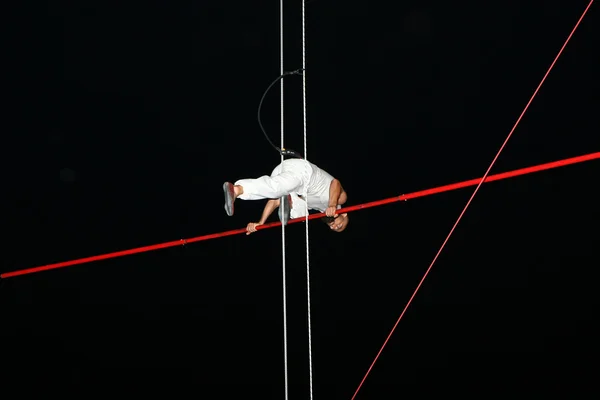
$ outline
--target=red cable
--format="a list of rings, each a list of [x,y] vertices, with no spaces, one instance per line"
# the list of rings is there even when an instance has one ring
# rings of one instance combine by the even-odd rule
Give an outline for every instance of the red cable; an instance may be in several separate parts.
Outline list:
[[[212,239],[239,234],[247,232],[244,228],[211,234],[188,239],[184,239],[126,250],[57,263],[0,274],[0,278],[7,278],[75,265],[140,253]],[[339,209],[337,213],[349,212],[422,197],[476,185],[481,182],[482,178],[469,180],[394,197]],[[491,182],[564,166],[600,159],[600,152],[585,155],[552,162],[492,175],[484,179],[485,182]],[[280,226],[281,222],[275,222],[256,227],[260,230]],[[309,215],[309,219],[321,218],[326,214],[319,213]],[[289,221],[289,224],[303,222],[306,218],[298,218]]]
[[[358,392],[361,388],[374,365],[411,303],[430,271],[442,251],[453,233],[479,189],[486,179],[489,173],[511,137],[522,118],[556,63],[568,43],[575,32],[591,6],[594,0],[591,0],[587,7],[576,24],[536,89],[499,150],[489,166],[486,172],[477,185],[473,193],[438,251],[430,265],[423,276],[392,329],[359,385],[351,399],[354,400]]]

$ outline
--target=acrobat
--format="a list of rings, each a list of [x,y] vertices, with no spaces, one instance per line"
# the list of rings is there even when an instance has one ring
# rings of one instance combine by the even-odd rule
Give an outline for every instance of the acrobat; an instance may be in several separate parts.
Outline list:
[[[280,221],[285,225],[292,219],[306,217],[306,210],[316,210],[327,215],[322,220],[335,232],[343,232],[350,222],[347,213],[338,214],[337,212],[347,200],[347,194],[339,180],[314,164],[302,159],[290,159],[284,161],[274,168],[270,176],[265,175],[254,179],[241,179],[233,183],[225,182],[223,186],[225,201],[224,207],[228,216],[232,216],[234,212],[234,204],[236,199],[247,200],[255,200],[268,199],[261,216],[258,222],[252,222],[247,225],[247,234],[255,233],[257,227],[264,224],[268,218],[277,208]]]

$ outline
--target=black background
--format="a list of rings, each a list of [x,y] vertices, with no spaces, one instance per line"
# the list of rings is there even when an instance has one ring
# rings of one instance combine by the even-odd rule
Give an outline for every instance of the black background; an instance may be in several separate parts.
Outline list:
[[[260,215],[263,202],[239,202],[231,219],[224,214],[221,183],[270,173],[280,158],[263,137],[255,117],[259,99],[269,83],[279,75],[279,3],[275,1],[199,2],[89,2],[24,3],[6,13],[9,20],[3,61],[6,81],[3,136],[5,209],[2,272],[244,227]],[[315,0],[306,5],[307,158],[340,179],[352,205],[482,176],[586,6],[588,1],[505,1],[500,3],[423,1],[383,2]],[[283,318],[281,230],[272,228],[250,236],[240,235],[2,280],[0,291],[2,387],[8,399],[27,392],[87,398],[101,391],[130,395],[163,392],[170,398],[284,398]],[[483,185],[370,374],[357,399],[383,399],[432,394],[487,396],[499,392],[541,395],[597,391],[597,329],[598,161],[590,162]],[[310,224],[310,259],[314,398],[350,399],[472,192],[470,188],[352,213],[349,229],[338,235],[317,221]],[[598,151],[597,7],[593,5],[493,168],[495,173]],[[309,398],[305,230],[302,222],[286,229],[289,399]],[[303,150],[302,78],[285,78],[285,146]],[[284,36],[286,71],[302,67],[301,2],[286,1]],[[262,117],[268,135],[279,144],[279,86],[274,87],[264,103]]]

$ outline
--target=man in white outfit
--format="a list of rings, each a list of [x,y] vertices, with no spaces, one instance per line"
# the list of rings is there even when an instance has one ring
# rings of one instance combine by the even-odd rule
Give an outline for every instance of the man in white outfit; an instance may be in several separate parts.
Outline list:
[[[324,170],[311,163],[301,159],[286,159],[274,169],[270,176],[265,175],[255,179],[242,179],[233,183],[225,182],[223,186],[225,198],[225,211],[231,217],[234,212],[234,201],[238,198],[244,200],[252,200],[269,199],[258,222],[249,223],[247,227],[247,234],[255,232],[257,226],[263,225],[275,209],[279,208],[279,217],[283,224],[287,224],[290,218],[301,218],[306,216],[306,209],[319,211],[326,214],[324,221],[334,232],[341,232],[346,229],[349,219],[347,213],[337,215],[337,211],[347,200],[347,195],[340,182]]]

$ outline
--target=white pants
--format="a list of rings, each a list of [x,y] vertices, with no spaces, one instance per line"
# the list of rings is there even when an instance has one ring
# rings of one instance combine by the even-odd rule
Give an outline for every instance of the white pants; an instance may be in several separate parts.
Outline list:
[[[298,159],[285,160],[273,170],[271,176],[265,175],[255,179],[240,179],[233,184],[243,186],[243,193],[238,198],[244,200],[277,199],[289,194],[292,200],[292,206],[290,212],[290,218],[296,218],[303,217],[307,214],[306,201],[298,196],[303,194],[311,177],[312,169],[306,161]]]

